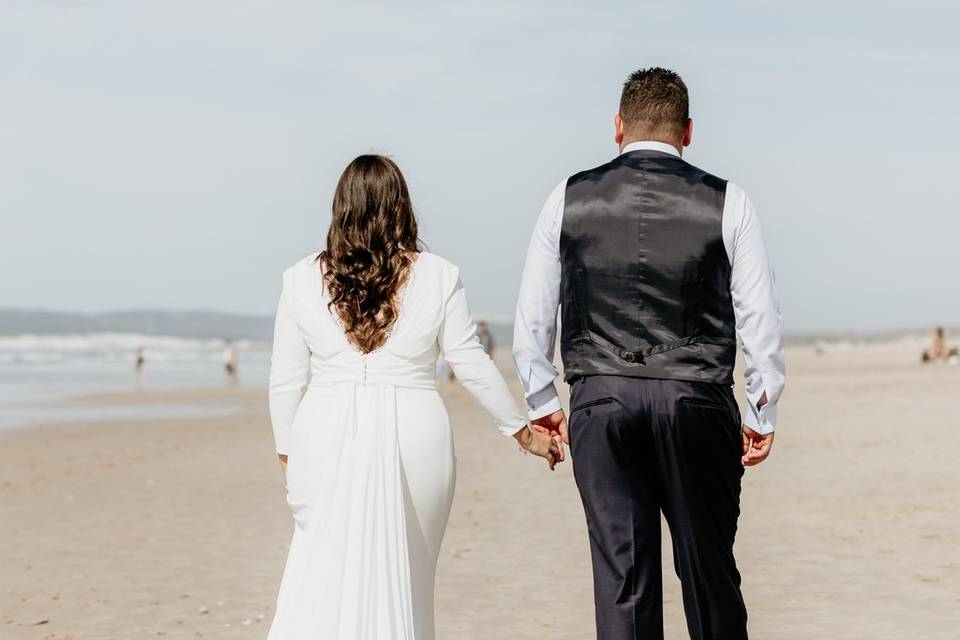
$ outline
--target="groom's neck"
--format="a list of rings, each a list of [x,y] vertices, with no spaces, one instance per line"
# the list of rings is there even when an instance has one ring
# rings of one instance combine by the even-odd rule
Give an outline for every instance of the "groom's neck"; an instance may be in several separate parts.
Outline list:
[[[640,136],[638,137],[624,138],[619,145],[619,149],[621,153],[630,144],[637,142],[659,142],[673,146],[682,157],[683,153],[683,145],[681,140],[670,139],[653,136]]]

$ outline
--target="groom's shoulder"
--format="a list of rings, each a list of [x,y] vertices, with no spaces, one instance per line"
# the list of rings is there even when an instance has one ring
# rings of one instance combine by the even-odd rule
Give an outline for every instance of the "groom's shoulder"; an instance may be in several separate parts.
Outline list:
[[[565,189],[583,182],[593,181],[597,180],[612,169],[618,164],[618,158],[615,158],[600,165],[574,173],[560,184]]]
[[[727,180],[716,175],[696,165],[692,164],[684,159],[679,159],[683,168],[684,177],[690,182],[698,182],[722,191],[728,183]]]

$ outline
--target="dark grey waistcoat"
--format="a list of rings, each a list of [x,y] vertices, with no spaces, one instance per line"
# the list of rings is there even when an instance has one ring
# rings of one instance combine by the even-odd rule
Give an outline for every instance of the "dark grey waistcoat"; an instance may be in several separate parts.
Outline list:
[[[726,182],[668,153],[641,150],[624,154],[604,165],[572,176],[567,182],[560,245],[562,269],[561,298],[561,351],[567,382],[586,375],[613,375],[732,384],[736,349],[735,319],[729,287],[731,268],[722,239],[722,219]]]

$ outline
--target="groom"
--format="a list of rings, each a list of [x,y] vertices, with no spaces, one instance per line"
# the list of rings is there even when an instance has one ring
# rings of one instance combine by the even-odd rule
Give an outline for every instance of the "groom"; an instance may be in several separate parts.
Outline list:
[[[781,312],[755,209],[743,190],[684,161],[680,156],[693,137],[686,86],[676,73],[658,67],[634,72],[624,85],[614,133],[621,154],[606,164],[569,177],[550,194],[536,224],[525,265],[515,323],[514,353],[533,423],[570,443],[576,480],[585,509],[593,562],[597,634],[600,640],[662,639],[661,517],[662,512],[670,528],[690,637],[696,639],[746,639],[746,613],[733,551],[743,467],[763,462],[773,445],[777,403],[785,383]],[[565,378],[572,388],[569,430],[554,383],[557,371],[553,364],[558,306],[561,318],[560,346]],[[732,389],[737,336],[745,353],[747,404],[742,422]]]

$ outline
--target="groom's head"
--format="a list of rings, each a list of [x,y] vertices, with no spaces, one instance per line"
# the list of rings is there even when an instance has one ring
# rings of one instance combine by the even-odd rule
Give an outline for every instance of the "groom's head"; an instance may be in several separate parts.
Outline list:
[[[636,71],[631,74],[624,84],[618,113],[615,119],[615,140],[622,148],[631,142],[655,140],[673,145],[679,150],[690,144],[692,133],[692,121],[689,117],[689,102],[687,88],[680,76],[671,70],[655,67]]]

